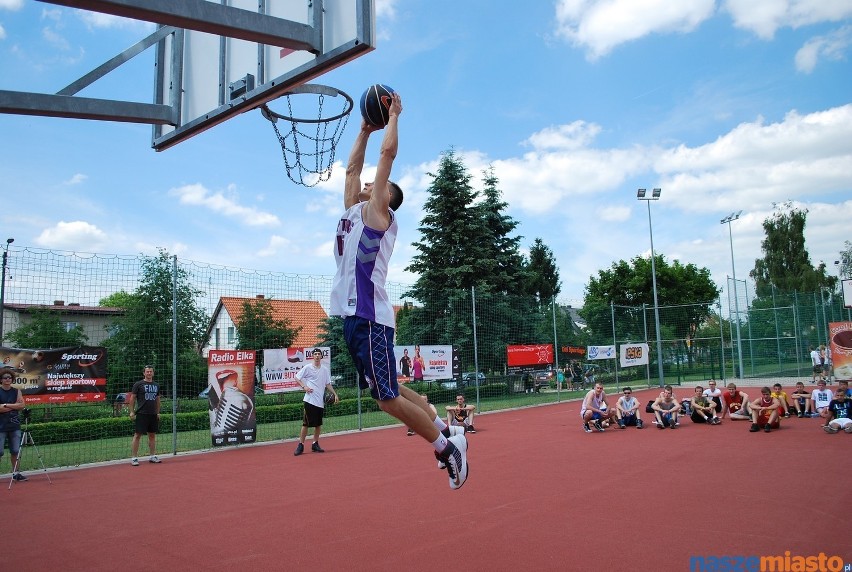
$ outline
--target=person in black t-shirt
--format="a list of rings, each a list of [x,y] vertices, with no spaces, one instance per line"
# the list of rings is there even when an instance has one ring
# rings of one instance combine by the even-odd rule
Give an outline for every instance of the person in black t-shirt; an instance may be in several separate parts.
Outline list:
[[[159,427],[160,403],[160,387],[153,379],[155,369],[151,366],[145,366],[143,370],[143,379],[134,383],[128,398],[128,407],[130,411],[130,417],[134,422],[134,434],[131,447],[132,457],[131,462],[132,466],[138,466],[139,462],[137,457],[141,436],[147,432],[150,457],[148,462],[155,463],[162,462],[156,455],[156,437]]]

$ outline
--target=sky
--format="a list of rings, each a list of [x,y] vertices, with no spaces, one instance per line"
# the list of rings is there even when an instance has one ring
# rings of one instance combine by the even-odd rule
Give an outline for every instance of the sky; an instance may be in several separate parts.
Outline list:
[[[789,201],[808,212],[806,243],[812,263],[827,262],[831,275],[852,229],[852,0],[566,0],[514,3],[485,0],[376,0],[376,49],[312,81],[342,89],[357,99],[369,84],[384,83],[401,93],[400,144],[392,175],[406,193],[399,215],[400,230],[388,280],[411,285],[417,278],[405,269],[413,258],[428,187],[442,155],[451,150],[462,159],[478,189],[485,169],[493,167],[525,253],[538,237],[554,252],[561,283],[560,302],[581,305],[588,279],[620,260],[651,255],[648,203],[636,199],[637,188],[662,188],[660,200],[650,203],[654,250],[668,259],[707,268],[724,293],[729,274],[745,280],[761,254],[762,224],[777,204]],[[356,107],[343,134],[329,180],[310,188],[293,184],[286,176],[280,147],[269,123],[254,109],[160,153],[152,150],[150,125],[0,114],[1,226],[18,247],[114,254],[156,254],[159,247],[186,259],[239,268],[308,275],[334,275],[332,243],[342,204],[345,162],[361,121]],[[0,90],[54,93],[149,34],[154,25],[30,0],[0,0]],[[153,50],[148,50],[78,95],[151,103],[154,83]],[[368,147],[364,181],[374,174],[380,138],[374,135]],[[719,220],[738,210],[743,214],[729,226]]]

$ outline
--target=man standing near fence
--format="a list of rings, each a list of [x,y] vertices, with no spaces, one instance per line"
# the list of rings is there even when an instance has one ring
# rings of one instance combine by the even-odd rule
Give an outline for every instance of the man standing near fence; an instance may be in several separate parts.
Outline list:
[[[331,315],[344,317],[344,338],[357,370],[361,389],[368,388],[382,410],[399,420],[433,445],[439,467],[448,471],[450,489],[459,489],[468,477],[467,442],[463,432],[454,436],[444,421],[430,410],[427,403],[413,390],[398,383],[393,345],[395,322],[394,310],[386,291],[386,276],[398,229],[397,219],[394,213],[403,201],[402,189],[389,179],[398,148],[398,122],[402,107],[400,94],[393,93],[388,112],[389,120],[385,128],[374,180],[362,185],[361,178],[368,140],[371,134],[379,128],[363,120],[349,157],[344,193],[345,212],[338,223],[334,252],[337,268],[331,295]]]
[[[130,412],[130,418],[134,423],[134,434],[131,449],[132,454],[131,465],[138,466],[139,462],[137,457],[141,436],[147,433],[149,450],[149,463],[160,463],[161,461],[156,454],[156,436],[158,432],[161,401],[159,385],[153,380],[154,370],[153,366],[146,365],[143,370],[143,379],[133,384],[128,400],[128,405]]]
[[[17,466],[19,450],[22,441],[22,437],[19,413],[24,407],[24,401],[20,389],[11,387],[15,376],[10,368],[0,371],[0,460],[7,441],[13,470]],[[24,481],[28,480],[21,472],[14,472],[13,479],[17,481]]]
[[[325,453],[318,442],[322,430],[325,401],[325,393],[328,389],[334,396],[334,403],[339,403],[339,397],[331,382],[330,370],[322,363],[323,351],[316,347],[312,352],[312,363],[306,364],[296,375],[296,379],[305,393],[303,400],[304,411],[303,416],[303,422],[300,432],[299,442],[294,452],[295,457],[301,455],[304,451],[304,445],[309,427],[314,428],[313,441],[311,451],[317,453]]]

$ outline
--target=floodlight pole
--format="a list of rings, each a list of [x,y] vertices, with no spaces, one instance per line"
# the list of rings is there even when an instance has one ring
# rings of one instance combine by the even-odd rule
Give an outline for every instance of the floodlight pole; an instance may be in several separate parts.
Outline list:
[[[6,283],[6,273],[8,257],[8,250],[10,245],[14,242],[14,238],[7,238],[5,246],[2,256],[2,276],[0,279],[0,346],[2,346],[4,337],[4,312]]]
[[[731,222],[739,218],[743,211],[741,210],[720,220],[720,224],[728,224],[732,264],[732,270],[734,289],[734,301],[736,316],[736,329],[738,354],[739,374],[738,378],[742,379],[744,375],[742,356],[742,351],[739,308],[737,290],[737,281],[736,277]]]
[[[659,199],[661,192],[661,188],[653,188],[651,197],[646,197],[646,189],[640,188],[637,192],[637,199],[646,201],[648,211],[651,252],[652,278],[656,337],[659,384],[660,388],[665,385],[664,378],[662,345],[659,314],[659,310],[655,264],[655,253],[653,239],[653,232],[650,205],[650,201]]]

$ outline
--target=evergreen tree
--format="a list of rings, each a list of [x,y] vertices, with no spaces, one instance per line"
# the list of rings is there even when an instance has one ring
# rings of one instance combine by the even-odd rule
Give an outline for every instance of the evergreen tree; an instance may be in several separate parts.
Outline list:
[[[528,288],[537,298],[540,305],[549,304],[561,292],[558,270],[553,252],[540,238],[536,238],[530,250],[529,261],[527,265],[529,284]]]

